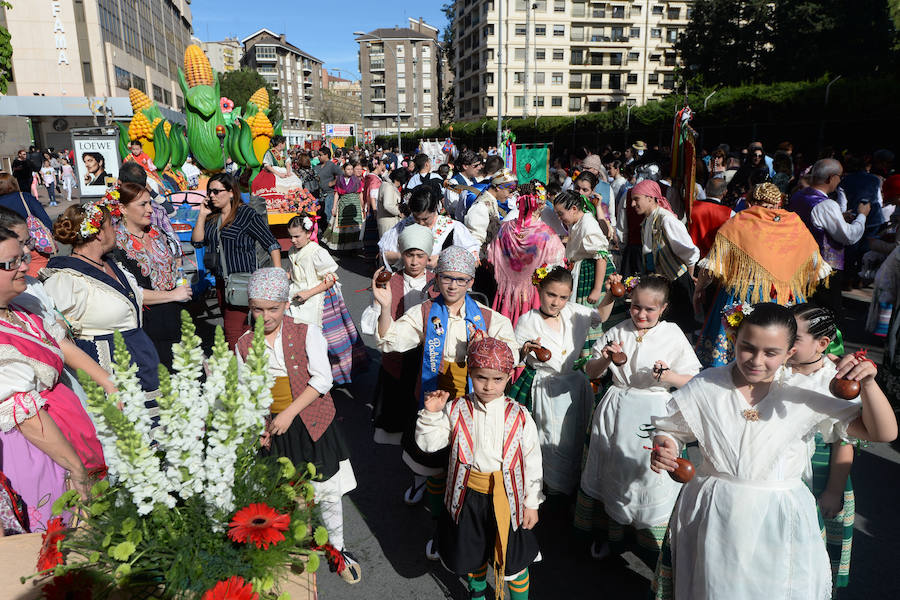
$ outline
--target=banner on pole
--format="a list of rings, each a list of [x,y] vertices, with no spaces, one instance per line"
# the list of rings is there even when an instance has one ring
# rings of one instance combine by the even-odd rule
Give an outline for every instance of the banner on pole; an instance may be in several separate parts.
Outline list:
[[[546,185],[549,179],[549,145],[539,145],[528,147],[517,147],[515,156],[516,174],[519,184],[522,184],[534,180],[538,180]]]

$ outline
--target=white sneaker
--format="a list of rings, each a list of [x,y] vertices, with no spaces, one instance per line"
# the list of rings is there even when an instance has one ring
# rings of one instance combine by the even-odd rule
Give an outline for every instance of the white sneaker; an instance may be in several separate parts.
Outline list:
[[[426,478],[422,478],[421,482],[418,481],[419,477],[416,477],[413,483],[406,491],[404,495],[404,503],[410,506],[419,504],[423,498],[427,480]]]
[[[610,548],[608,543],[604,542],[602,544],[595,541],[592,545],[590,550],[592,558],[596,560],[602,560],[610,555]]]
[[[427,560],[436,561],[440,561],[440,555],[432,538],[427,542],[425,552]]]

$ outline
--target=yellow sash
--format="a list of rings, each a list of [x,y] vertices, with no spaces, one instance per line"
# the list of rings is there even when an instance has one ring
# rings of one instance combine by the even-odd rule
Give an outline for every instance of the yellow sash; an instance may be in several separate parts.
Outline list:
[[[451,399],[463,396],[467,394],[467,367],[465,363],[456,363],[445,359],[441,366],[438,381],[438,389],[449,392]]]
[[[479,493],[486,494],[491,496],[497,528],[497,537],[494,548],[495,590],[495,598],[503,599],[505,587],[505,563],[511,517],[510,508],[503,482],[502,471],[487,473],[480,472],[473,469],[469,473],[467,487]]]
[[[277,414],[283,411],[293,402],[293,398],[288,376],[275,377],[275,382],[271,390],[273,401],[269,409],[271,414]]]

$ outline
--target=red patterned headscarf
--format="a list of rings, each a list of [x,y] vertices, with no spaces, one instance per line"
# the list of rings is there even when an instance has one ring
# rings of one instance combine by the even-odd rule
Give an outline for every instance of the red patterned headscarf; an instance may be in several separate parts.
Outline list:
[[[477,368],[487,368],[507,373],[511,372],[515,365],[512,352],[507,344],[495,338],[476,335],[468,345],[467,364],[468,369]]]

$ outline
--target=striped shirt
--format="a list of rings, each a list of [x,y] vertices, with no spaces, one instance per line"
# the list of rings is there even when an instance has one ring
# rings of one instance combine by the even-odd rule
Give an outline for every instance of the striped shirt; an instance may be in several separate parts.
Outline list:
[[[204,230],[206,247],[212,251],[219,251],[219,235],[222,234],[222,250],[228,273],[252,273],[258,268],[256,249],[257,243],[267,251],[280,250],[280,245],[269,229],[267,223],[260,215],[247,205],[240,205],[232,222],[220,232],[218,225],[221,217],[206,221]]]

